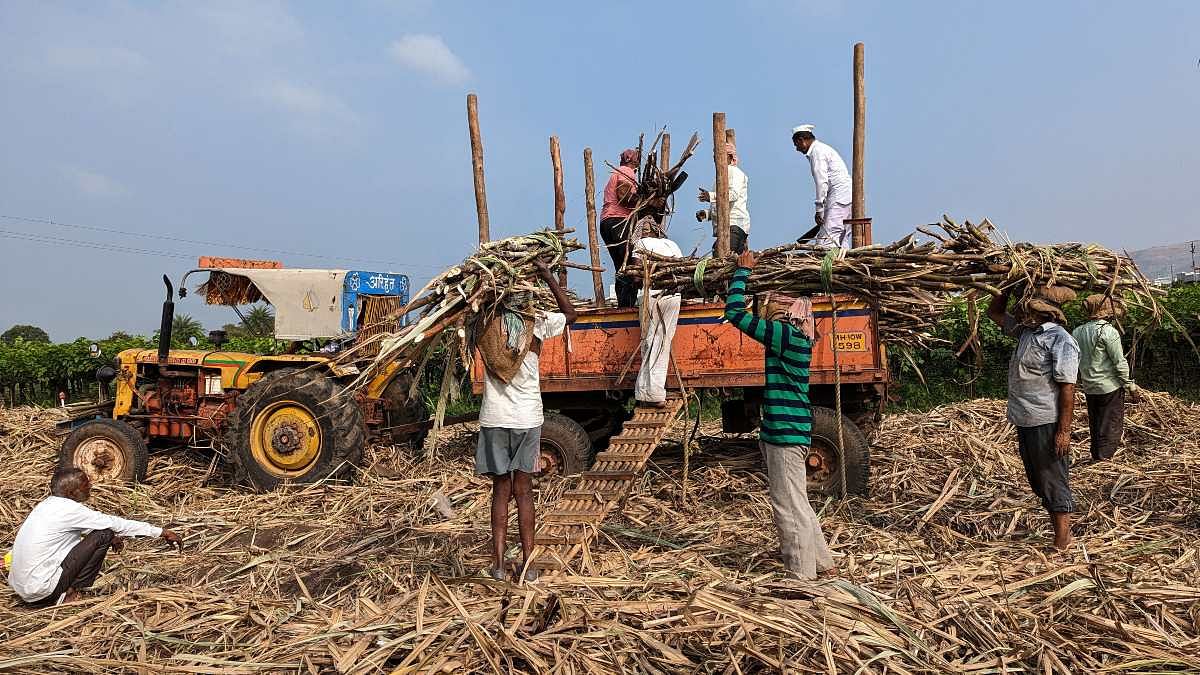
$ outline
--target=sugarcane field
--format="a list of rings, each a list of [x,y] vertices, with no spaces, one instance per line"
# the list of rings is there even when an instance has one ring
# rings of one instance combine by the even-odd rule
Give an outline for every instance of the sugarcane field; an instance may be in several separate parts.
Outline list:
[[[0,168],[0,461],[0,671],[18,673],[622,673],[1035,674],[1200,672],[1200,286],[1196,59],[1184,28],[1200,20],[1198,6],[707,3],[634,5],[391,3],[9,3],[0,8],[7,157]]]

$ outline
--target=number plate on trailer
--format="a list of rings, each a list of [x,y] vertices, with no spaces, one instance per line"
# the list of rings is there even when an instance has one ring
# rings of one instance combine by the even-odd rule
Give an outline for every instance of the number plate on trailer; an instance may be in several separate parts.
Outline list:
[[[848,332],[844,333],[838,332],[835,337],[837,350],[841,352],[867,352],[865,332]]]

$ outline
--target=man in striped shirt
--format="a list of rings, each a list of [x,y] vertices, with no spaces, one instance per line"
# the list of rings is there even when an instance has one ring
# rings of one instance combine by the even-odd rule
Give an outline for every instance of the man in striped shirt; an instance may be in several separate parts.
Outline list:
[[[757,255],[748,250],[738,255],[738,265],[728,289],[725,318],[744,333],[764,345],[766,382],[763,393],[760,446],[766,460],[770,498],[779,535],[785,568],[802,579],[813,579],[820,572],[833,567],[833,561],[818,519],[807,498],[807,474],[805,462],[811,442],[812,418],[808,394],[813,328],[811,304],[801,300],[794,301],[789,308],[769,305],[763,319],[748,313],[745,298],[747,281],[757,262]]]

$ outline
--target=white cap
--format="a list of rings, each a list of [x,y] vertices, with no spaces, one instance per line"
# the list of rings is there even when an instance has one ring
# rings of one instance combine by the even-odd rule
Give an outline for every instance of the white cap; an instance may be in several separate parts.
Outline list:
[[[812,133],[815,127],[811,124],[803,124],[798,126],[797,126],[792,129],[792,135],[802,132],[807,132]]]

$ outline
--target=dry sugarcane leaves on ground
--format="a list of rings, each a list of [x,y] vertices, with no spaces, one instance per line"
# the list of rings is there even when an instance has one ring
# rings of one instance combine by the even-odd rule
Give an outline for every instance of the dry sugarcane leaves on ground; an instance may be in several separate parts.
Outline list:
[[[686,500],[681,485],[683,456],[676,441],[663,444],[623,511],[604,524],[582,573],[515,587],[482,578],[488,555],[489,484],[471,473],[472,425],[459,426],[441,462],[423,463],[407,447],[373,447],[354,485],[315,485],[253,495],[203,484],[206,458],[181,453],[154,456],[147,484],[96,490],[98,508],[170,525],[187,539],[183,556],[145,539],[109,559],[97,588],[77,604],[30,611],[5,588],[0,594],[0,668],[20,672],[475,672],[780,672],[939,673],[1195,672],[1200,666],[1200,440],[1195,433],[1200,407],[1155,393],[1128,411],[1126,442],[1113,462],[1076,467],[1071,476],[1080,506],[1073,552],[1051,553],[1048,522],[1026,485],[1002,401],[981,400],[885,418],[875,446],[871,497],[839,502],[813,497],[839,567],[836,576],[809,583],[783,577],[763,474],[752,442],[717,444],[715,425],[705,425],[704,452],[692,454]],[[7,546],[25,514],[42,497],[57,449],[50,428],[61,412],[0,410],[0,450],[5,466],[1,534]],[[1073,438],[1076,456],[1086,455],[1086,419],[1078,417]],[[542,508],[566,486],[552,479],[538,489]]]

